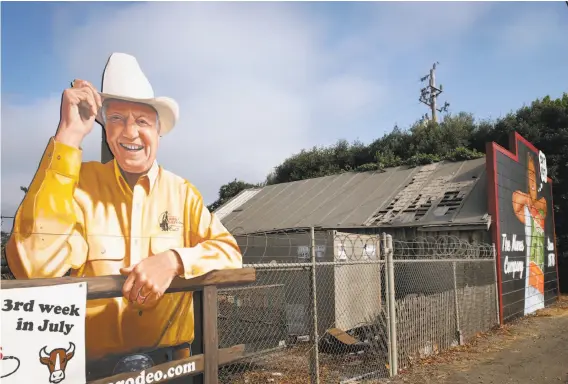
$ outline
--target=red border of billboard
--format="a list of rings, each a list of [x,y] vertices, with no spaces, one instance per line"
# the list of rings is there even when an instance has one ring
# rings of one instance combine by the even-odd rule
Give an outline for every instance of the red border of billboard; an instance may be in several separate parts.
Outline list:
[[[486,168],[488,176],[488,210],[492,220],[492,236],[495,242],[496,254],[497,279],[499,296],[499,317],[501,325],[504,325],[503,316],[502,285],[501,276],[501,254],[499,209],[498,204],[499,198],[498,194],[496,152],[499,152],[518,163],[518,142],[520,141],[537,154],[540,152],[535,146],[516,132],[512,132],[509,136],[509,146],[512,151],[506,149],[494,142],[490,142],[486,144]],[[547,179],[551,189],[551,193],[553,233],[555,245],[557,284],[558,295],[560,295],[560,290],[558,267],[558,259],[554,215],[554,204],[552,196],[552,180],[549,176]]]

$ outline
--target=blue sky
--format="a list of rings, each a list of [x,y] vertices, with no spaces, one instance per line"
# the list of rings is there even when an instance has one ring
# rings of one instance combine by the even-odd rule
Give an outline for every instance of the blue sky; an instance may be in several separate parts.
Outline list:
[[[209,203],[215,199],[219,186],[235,177],[258,182],[286,157],[306,147],[330,144],[341,138],[370,141],[391,130],[395,123],[406,128],[428,110],[418,102],[420,79],[438,61],[437,79],[445,86],[441,101],[451,102],[450,112],[469,111],[479,118],[496,118],[545,95],[560,96],[568,83],[568,8],[564,2],[480,3],[137,3],[128,2],[74,3],[2,3],[2,215],[12,214],[22,197],[17,187],[29,184],[47,141],[56,131],[60,93],[75,77],[90,80],[98,87],[106,58],[113,51],[135,54],[158,94],[177,98],[182,114],[177,128],[162,141],[159,161],[167,168],[195,183]],[[99,129],[84,141],[84,158],[91,161],[99,156]]]

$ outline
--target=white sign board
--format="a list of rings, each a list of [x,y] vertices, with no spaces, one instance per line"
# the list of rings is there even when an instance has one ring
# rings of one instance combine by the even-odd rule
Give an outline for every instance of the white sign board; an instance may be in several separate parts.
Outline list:
[[[538,189],[539,193],[542,189],[543,185],[547,183],[547,176],[548,178],[547,171],[547,163],[545,154],[543,152],[539,151],[539,162],[540,172],[539,172],[541,180],[540,179],[540,184]]]
[[[34,288],[6,289],[1,290],[1,337],[0,344],[3,357],[0,361],[0,380],[2,384],[32,383],[37,384],[86,384],[85,366],[85,320],[87,283],[76,283]]]
[[[325,245],[317,245],[316,248],[316,257],[317,259],[321,259],[324,258],[326,249]]]
[[[363,248],[364,250],[363,259],[376,259],[376,254],[375,245],[371,244],[365,244]]]
[[[311,253],[310,246],[298,246],[297,251],[297,253],[298,259],[303,260],[307,260],[311,259]],[[325,256],[325,252],[326,248],[324,245],[316,245],[315,249],[316,251],[316,259],[321,259]]]
[[[297,251],[297,255],[298,259],[302,260],[309,259],[310,257],[310,250],[308,246],[298,246]]]

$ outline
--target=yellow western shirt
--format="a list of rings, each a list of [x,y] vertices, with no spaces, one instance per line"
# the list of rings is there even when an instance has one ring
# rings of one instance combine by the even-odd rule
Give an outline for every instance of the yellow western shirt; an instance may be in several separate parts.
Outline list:
[[[71,276],[86,277],[119,274],[120,268],[136,264],[143,259],[167,250],[174,250],[180,255],[184,268],[184,278],[191,278],[215,269],[242,268],[242,257],[235,240],[217,218],[204,205],[201,195],[192,184],[154,164],[150,171],[131,189],[123,178],[115,160],[104,164],[97,162],[82,162],[82,151],[58,142],[51,138],[31,186],[16,214],[13,231],[6,248],[7,261],[17,279],[62,277],[71,268]],[[194,339],[194,322],[192,292],[184,293],[166,294],[155,307],[141,311],[123,298],[91,300],[87,303],[86,326],[87,359],[97,359],[107,354],[126,353],[134,350],[177,345]]]

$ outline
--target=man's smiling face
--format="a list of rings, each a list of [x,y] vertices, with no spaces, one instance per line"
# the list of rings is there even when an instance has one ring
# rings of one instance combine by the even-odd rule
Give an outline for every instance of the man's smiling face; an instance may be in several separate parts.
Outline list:
[[[104,104],[103,111],[107,141],[112,152],[122,170],[129,173],[138,174],[148,171],[154,162],[159,142],[159,128],[156,110],[149,106],[144,104],[115,100],[107,100]]]

